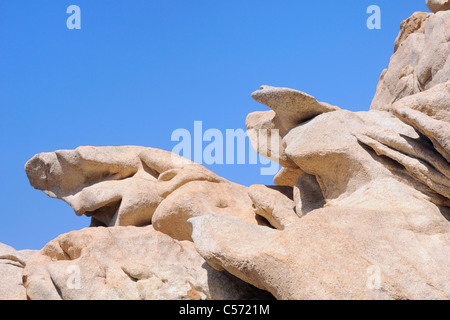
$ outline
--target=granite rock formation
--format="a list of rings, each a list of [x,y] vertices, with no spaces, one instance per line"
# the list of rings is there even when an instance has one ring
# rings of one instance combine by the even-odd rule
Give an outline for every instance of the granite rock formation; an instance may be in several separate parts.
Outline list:
[[[271,110],[249,113],[246,124],[250,141],[259,154],[280,164],[282,168],[274,178],[274,186],[256,185],[245,187],[224,179],[202,166],[167,151],[135,146],[113,147],[88,147],[38,154],[27,162],[25,169],[32,186],[68,203],[77,214],[91,217],[91,227],[59,236],[38,252],[18,251],[4,245],[0,245],[0,267],[3,280],[0,285],[0,299],[266,299],[274,297],[278,299],[450,299],[450,2],[446,0],[426,0],[432,13],[416,12],[402,23],[388,68],[382,73],[369,111],[353,112],[319,101],[310,95],[294,89],[263,86],[251,95],[254,99]]]
[[[219,272],[211,268],[194,249],[192,242],[175,240],[164,234],[154,230],[152,226],[144,227],[110,227],[88,228],[62,235],[48,243],[39,253],[34,255],[25,268],[23,276],[27,297],[32,300],[146,300],[172,300],[177,299],[204,300],[208,299],[225,300],[267,298],[271,296],[226,273]]]

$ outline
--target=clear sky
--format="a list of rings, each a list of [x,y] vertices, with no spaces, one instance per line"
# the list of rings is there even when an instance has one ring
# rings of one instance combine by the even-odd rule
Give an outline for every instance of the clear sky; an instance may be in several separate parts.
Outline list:
[[[254,111],[268,109],[253,100],[249,95],[263,84],[294,88],[308,93],[319,99],[352,111],[368,110],[381,72],[388,64],[401,21],[416,11],[428,11],[424,0],[347,0],[343,1],[263,0],[41,0],[0,0],[0,104],[1,108],[0,165],[3,171],[0,193],[1,208],[0,241],[19,249],[39,249],[60,234],[89,226],[89,218],[76,216],[68,205],[61,201],[50,198],[30,186],[23,165],[35,154],[86,145],[140,145],[171,150],[176,143],[171,141],[171,133],[178,128],[193,130],[194,121],[203,121],[203,129],[216,128],[220,130],[244,128],[246,115]],[[260,175],[260,165],[213,165],[208,167],[225,178],[244,185],[272,183],[272,177]],[[73,4],[81,7],[81,30],[70,30],[66,27],[67,7]],[[369,5],[378,5],[381,9],[381,30],[369,30],[365,24],[369,16],[366,12]]]

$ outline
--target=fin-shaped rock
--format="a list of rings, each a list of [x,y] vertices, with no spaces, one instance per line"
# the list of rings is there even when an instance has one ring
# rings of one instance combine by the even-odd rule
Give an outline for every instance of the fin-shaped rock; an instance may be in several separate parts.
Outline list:
[[[313,96],[297,90],[286,88],[268,86],[264,85],[258,90],[252,93],[252,96],[256,101],[269,107],[275,112],[279,119],[281,135],[282,137],[286,131],[302,122],[310,119],[320,114],[337,110],[340,108],[324,103],[320,103]]]

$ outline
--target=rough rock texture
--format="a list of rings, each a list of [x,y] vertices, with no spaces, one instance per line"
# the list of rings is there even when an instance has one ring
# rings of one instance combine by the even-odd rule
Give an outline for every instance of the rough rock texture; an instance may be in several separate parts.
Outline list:
[[[285,188],[276,186],[254,185],[249,188],[249,195],[253,202],[255,208],[255,212],[269,221],[272,226],[278,229],[284,229],[285,227],[298,220],[299,218],[295,211],[295,205],[292,199],[293,197],[292,188]]]
[[[221,212],[242,218],[248,222],[266,224],[253,213],[252,204],[245,187],[233,183],[219,176],[202,166],[170,152],[158,149],[132,146],[122,147],[80,147],[74,150],[60,150],[55,152],[38,154],[26,163],[25,168],[32,186],[43,191],[50,196],[61,199],[70,204],[77,214],[92,217],[92,226],[143,226],[153,223],[156,229],[169,234],[179,240],[190,239],[190,227],[186,221],[190,218],[201,214]],[[179,199],[183,199],[182,209],[179,209]],[[203,187],[204,193],[199,192]]]
[[[268,296],[243,282],[269,292],[279,299],[450,299],[450,13],[447,1],[426,1],[433,13],[416,13],[402,23],[389,66],[382,74],[369,111],[351,112],[317,100],[308,94],[293,89],[263,86],[251,96],[272,110],[249,113],[246,124],[250,141],[259,154],[280,164],[282,168],[274,178],[275,186],[254,185],[250,187],[240,186],[218,176],[204,167],[167,151],[141,147],[86,147],[36,155],[25,166],[31,185],[69,203],[78,215],[92,216],[92,226],[105,226],[68,233],[52,241],[26,262],[12,248],[0,247],[0,268],[9,274],[0,286],[0,298],[24,297],[24,284],[27,297],[33,299],[222,299],[263,298]],[[24,266],[23,286],[20,280]]]
[[[296,168],[297,169],[282,167],[279,172],[275,175],[273,181],[276,185],[281,186],[285,186],[294,187],[295,184],[297,180],[303,173],[302,169]]]
[[[276,185],[293,187],[297,178],[304,172],[286,155],[285,146],[282,140],[288,130],[300,123],[308,120],[320,114],[340,110],[340,108],[323,102],[319,102],[313,97],[307,94],[297,90],[287,88],[275,87],[264,85],[258,90],[252,93],[252,98],[261,103],[273,109],[269,111],[260,111],[249,114],[246,120],[246,125],[249,138],[254,149],[261,155],[279,164],[283,167],[280,171],[274,178],[274,182]]]
[[[317,115],[328,112],[334,111],[339,109],[338,107],[332,106],[326,103],[320,103],[313,97],[300,91],[292,89],[275,87],[264,85],[259,90],[252,93],[252,98],[261,103],[271,108],[276,114],[279,120],[280,128],[280,134],[283,136],[286,132],[288,130],[296,125]]]
[[[196,252],[191,242],[179,242],[149,227],[138,227],[89,228],[64,234],[48,243],[41,251],[30,260],[24,271],[24,282],[28,299],[35,300],[109,300],[113,299],[146,300],[162,300],[185,299],[194,300],[217,299],[246,299],[269,298],[267,294],[226,273],[213,270]]]
[[[398,211],[394,212],[364,210],[349,208],[329,208],[316,211],[295,222],[282,231],[246,224],[242,221],[226,217],[204,216],[189,220],[193,225],[193,237],[196,248],[207,261],[218,270],[227,270],[245,281],[270,292],[278,299],[450,299],[450,275],[447,269],[450,267],[449,224],[443,222],[421,221],[428,215]]]
[[[435,13],[439,11],[443,11],[450,10],[450,1],[448,0],[426,0],[426,3],[428,7],[431,11]]]
[[[418,198],[425,198],[423,205],[428,205],[429,201],[434,200],[437,205],[448,205],[448,199],[444,199],[440,195],[446,197],[447,191],[448,179],[440,173],[424,172],[429,180],[425,181],[410,171],[415,170],[414,166],[403,167],[406,163],[398,158],[388,161],[385,154],[378,156],[367,147],[374,148],[362,137],[370,132],[375,136],[383,132],[394,132],[404,144],[415,142],[417,146],[424,144],[424,152],[427,147],[431,157],[440,159],[439,153],[432,149],[413,127],[407,125],[388,112],[376,111],[352,113],[348,111],[338,111],[321,115],[292,129],[284,139],[287,145],[286,152],[294,162],[308,174],[315,176],[320,187],[326,206],[346,206],[359,207],[367,209],[376,208],[383,208],[390,209],[393,204],[402,208],[406,208]],[[416,182],[420,183],[423,193],[416,190],[417,187],[411,188]],[[444,173],[448,167],[442,160],[438,161],[443,167]],[[417,163],[417,159],[409,156],[408,159]],[[405,205],[406,197],[412,201]],[[410,195],[405,191],[412,189]],[[392,148],[392,152],[399,152]]]
[[[166,198],[156,210],[153,217],[152,222],[155,229],[165,233],[178,240],[191,240],[192,227],[187,223],[188,219],[202,215],[214,213],[220,215],[236,217],[253,224],[267,225],[266,221],[255,214],[252,206],[252,202],[248,194],[248,188],[243,186],[232,183],[214,183],[207,181],[194,181],[179,188]]]
[[[450,165],[431,141],[446,142],[446,131],[449,126],[448,88],[444,83],[426,91],[406,97],[395,103],[392,112],[374,110],[354,113],[343,110],[320,114],[291,128],[282,139],[286,154],[304,173],[297,180],[294,187],[295,213],[302,217],[287,224],[275,223],[280,218],[277,209],[289,206],[278,204],[273,206],[268,195],[259,197],[267,201],[256,206],[257,211],[281,231],[251,225],[226,217],[212,215],[191,219],[194,243],[200,254],[217,270],[225,269],[245,281],[270,292],[278,299],[448,299],[450,295],[450,191]],[[409,108],[407,113],[400,113],[403,108]],[[441,143],[442,149],[448,146]]]
[[[450,80],[429,90],[410,96],[404,98],[396,102],[392,107],[392,112],[406,123],[412,126],[418,131],[429,138],[438,152],[448,161],[450,160]]]
[[[450,50],[448,30],[450,30],[450,11],[445,11],[434,14],[427,14],[417,13],[403,23],[401,29],[397,43],[396,50],[390,61],[388,69],[384,70],[381,75],[377,88],[376,93],[371,105],[371,110],[390,110],[393,103],[407,96],[412,95],[430,89],[439,84],[450,80]]]
[[[450,148],[449,33],[450,11],[435,14],[417,13],[402,23],[389,68],[383,72],[370,111],[354,113],[336,108],[320,109],[324,104],[299,91],[265,86],[252,97],[275,111],[250,115],[246,122],[249,128],[261,127],[277,129],[282,152],[282,168],[275,180],[283,185],[293,185],[293,202],[272,199],[272,192],[259,185],[250,188],[254,193],[255,212],[265,217],[277,230],[247,224],[241,220],[216,215],[204,216],[189,220],[193,227],[192,238],[199,253],[217,270],[226,270],[247,282],[270,292],[278,299],[450,299]],[[280,223],[282,217],[294,212],[300,218]],[[278,155],[268,146],[256,151]]]
[[[296,207],[296,211],[297,215],[302,216],[307,214],[312,211],[316,209],[322,208],[325,204],[324,196],[316,177],[312,175],[304,173],[297,179],[293,188],[293,197],[294,203]]]
[[[282,136],[280,132],[281,125],[278,117],[274,111],[270,110],[271,111],[262,111],[254,112],[248,115],[246,120],[246,124],[248,136],[253,147],[257,153],[287,168],[298,169],[296,165],[289,159],[285,153],[284,148],[281,142],[282,140]]]
[[[401,43],[405,41],[411,34],[416,33],[424,34],[425,30],[426,21],[431,15],[430,13],[420,12],[415,12],[412,16],[403,21],[400,26],[400,31],[396,39],[394,46],[394,53],[396,52]]]
[[[26,291],[24,285],[23,287],[22,278],[23,270],[30,258],[36,251],[32,250],[27,250],[17,251],[13,248],[4,244],[0,243],[0,300],[26,300]]]

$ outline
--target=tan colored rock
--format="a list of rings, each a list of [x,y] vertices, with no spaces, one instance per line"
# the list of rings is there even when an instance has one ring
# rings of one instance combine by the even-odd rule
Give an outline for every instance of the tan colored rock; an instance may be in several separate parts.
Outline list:
[[[161,299],[165,300],[186,299],[190,300],[267,298],[267,294],[256,289],[226,273],[216,271],[209,267],[195,250],[191,242],[178,242],[148,226],[139,228],[135,227],[89,228],[64,234],[47,244],[41,251],[30,260],[24,271],[24,277],[27,295],[30,300],[108,300],[112,299],[147,300]]]
[[[204,167],[167,151],[151,148],[126,146],[124,147],[80,147],[75,150],[65,150],[36,155],[26,165],[26,171],[31,184],[49,195],[63,200],[72,206],[77,215],[84,215],[92,217],[92,225],[115,226],[141,226],[150,224],[154,213],[163,200],[176,190],[193,181],[203,181],[215,184],[227,183],[227,188],[240,187],[218,176]],[[245,201],[251,203],[246,192],[242,192]],[[248,219],[255,218],[253,213]],[[206,193],[204,201],[208,202]],[[251,208],[246,211],[250,212]]]
[[[203,216],[189,220],[193,225],[193,237],[196,249],[217,270],[226,270],[247,282],[272,293],[277,299],[290,300],[317,299],[450,299],[450,230],[448,221],[436,220],[426,212],[418,212],[365,210],[349,208],[326,208],[314,211],[292,224],[282,231],[247,224],[239,220],[227,217],[211,216]]]
[[[292,188],[275,186],[255,185],[249,186],[249,195],[255,207],[255,212],[269,221],[272,226],[278,229],[282,230],[287,226],[299,219],[299,218],[295,211],[295,205],[293,199]]]
[[[304,215],[318,208],[335,206],[356,207],[369,210],[376,208],[408,208],[406,197],[412,200],[418,197],[424,200],[420,205],[436,212],[436,206],[445,208],[449,206],[449,163],[441,157],[446,155],[436,145],[445,150],[448,139],[445,132],[449,126],[445,124],[438,126],[431,121],[448,121],[448,84],[439,84],[425,92],[403,98],[395,104],[394,115],[381,111],[360,112],[356,113],[340,110],[320,114],[291,128],[284,136],[281,143],[284,147],[284,153],[298,168],[283,168],[275,179],[286,185],[291,185],[295,174],[304,172],[303,179],[299,179],[298,184],[294,184],[294,198],[297,214]],[[406,120],[397,114],[400,107],[405,104],[433,117],[426,125],[417,124],[411,117]],[[257,114],[253,122],[258,124],[258,119],[270,119],[269,115]],[[415,129],[430,138],[434,145],[430,145]],[[278,101],[267,92],[268,101]],[[267,88],[268,92],[278,92],[277,89]],[[272,120],[280,116],[272,114]],[[275,120],[271,124],[275,128]]]
[[[187,220],[195,216],[214,213],[238,217],[250,223],[267,225],[267,222],[255,214],[246,187],[231,182],[218,176],[204,167],[177,155],[160,149],[124,146],[126,147],[80,147],[75,150],[41,154],[37,155],[26,164],[26,170],[32,185],[52,196],[60,198],[70,204],[77,214],[92,217],[92,226],[142,226],[152,224],[156,230],[163,232],[178,240],[190,240],[191,228]]]
[[[427,20],[425,30],[425,40],[424,47],[421,58],[417,67],[417,71],[418,79],[422,87],[422,91],[428,90],[439,84],[446,82],[450,80],[450,51],[448,31],[450,28],[450,11],[443,11],[435,14]]]
[[[406,123],[412,126],[417,130],[430,139],[438,152],[448,161],[450,161],[450,97],[450,80],[448,82],[438,85],[431,89],[405,98],[398,101],[392,106],[393,113]]]
[[[426,0],[426,3],[428,7],[431,11],[435,13],[439,11],[443,11],[450,10],[450,1],[448,0]]]
[[[441,121],[428,117],[424,117],[423,114],[418,111],[413,110],[407,107],[400,107],[400,106],[396,108],[395,113],[399,118],[408,123],[419,130],[423,134],[429,138],[438,152],[449,161],[450,160],[449,151],[450,148],[448,140],[450,133],[448,129],[448,123]]]
[[[52,197],[62,199],[70,205],[78,215],[86,214],[93,217],[93,224],[114,225],[129,223],[130,221],[121,222],[121,213],[128,217],[124,220],[134,220],[133,223],[144,224],[151,219],[151,214],[158,202],[162,200],[151,188],[146,187],[157,183],[157,174],[150,171],[148,175],[138,155],[145,149],[141,147],[125,146],[123,147],[80,147],[74,150],[60,150],[55,152],[38,154],[25,164],[25,169],[31,185]],[[130,210],[137,207],[139,212],[134,219],[130,219]]]
[[[160,231],[178,240],[191,240],[192,229],[188,222],[188,219],[202,215],[215,214],[235,217],[252,224],[256,224],[267,225],[267,222],[256,215],[253,209],[251,200],[248,195],[248,188],[240,185],[229,182],[225,183],[215,183],[207,181],[193,181],[181,187],[172,193],[159,205],[154,214],[152,220],[152,224],[156,230]]]
[[[273,180],[273,181],[276,185],[294,187],[295,183],[299,177],[304,173],[300,168],[295,169],[282,167],[280,170],[275,176]]]
[[[0,243],[0,300],[26,300],[26,293],[25,288],[22,283],[23,270],[27,262],[36,251],[32,250],[27,250],[17,251],[11,247]]]
[[[43,191],[50,196],[56,198],[61,198],[77,191],[85,186],[90,185],[100,180],[120,180],[132,176],[137,172],[140,165],[139,158],[135,156],[145,148],[141,147],[126,146],[122,147],[80,147],[75,150],[60,150],[55,152],[38,154],[28,161],[25,166],[25,170],[32,186]]]
[[[307,94],[293,89],[267,86],[261,86],[260,90],[253,92],[252,97],[257,101],[269,107],[274,110],[262,112],[253,112],[247,116],[246,123],[248,135],[253,147],[257,153],[279,164],[283,167],[273,180],[275,184],[283,186],[294,186],[296,179],[304,172],[285,154],[285,146],[282,142],[282,139],[289,129],[304,121],[308,120],[319,114],[339,110],[339,108],[323,102],[319,102],[313,97]]]
[[[92,228],[63,235],[51,242],[27,263],[24,279],[29,299],[237,299],[265,296],[229,275],[212,270],[207,264],[219,271],[224,270],[250,284],[270,292],[278,299],[450,299],[450,58],[449,36],[450,12],[440,7],[435,14],[417,13],[403,22],[388,69],[383,71],[369,112],[350,112],[317,100],[308,94],[293,89],[264,86],[251,97],[273,110],[249,114],[246,121],[250,141],[259,154],[283,166],[274,179],[276,187],[254,185],[249,188],[235,184],[192,162],[164,150],[139,147],[81,147],[77,149],[37,155],[27,163],[26,170],[31,184],[49,195],[67,201],[78,214],[92,216],[92,225],[110,226],[113,228]],[[9,293],[17,289],[17,283],[10,282]],[[146,227],[112,227],[122,225],[150,225]],[[427,1],[445,7],[445,1]]]
[[[228,217],[212,215],[189,219],[193,226],[192,238],[198,251],[214,268],[227,270],[241,279],[270,292],[278,299],[448,299],[450,295],[450,184],[450,167],[433,139],[445,150],[446,132],[449,122],[447,84],[437,84],[432,88],[420,93],[407,95],[394,104],[393,113],[385,111],[353,112],[342,110],[320,114],[291,128],[282,139],[286,154],[303,172],[294,185],[294,203],[300,219],[285,225],[273,223],[279,230],[246,224]],[[283,205],[266,205],[261,195],[259,207],[268,221],[277,220],[277,210]],[[412,34],[403,42],[414,41],[418,34]]]
[[[450,167],[447,161],[444,159],[424,142],[422,145],[413,140],[409,141],[395,132],[386,132],[374,132],[356,135],[359,141],[370,147],[380,156],[386,156],[402,165],[410,175],[437,193],[449,199],[450,199]]]
[[[375,125],[356,134],[360,142],[369,146],[379,155],[388,157],[400,164],[412,177],[444,197],[449,199],[450,193],[450,167],[448,162],[450,149],[449,141],[450,137],[450,81],[437,85],[429,90],[406,97],[392,104],[392,112],[401,120],[414,128],[423,135],[418,137],[408,136],[394,129],[383,129]],[[433,197],[433,203],[444,203],[449,201],[443,201],[438,197]]]
[[[252,98],[256,100],[256,101],[269,107],[275,112],[279,120],[280,135],[283,136],[291,128],[302,122],[320,114],[338,110],[339,108],[326,103],[320,103],[313,97],[307,94],[297,90],[285,88],[266,86],[261,86],[260,90],[258,90],[252,93]]]
[[[348,207],[366,209],[371,210],[375,208],[380,209],[402,208],[406,210],[419,198],[425,201],[416,204],[426,210],[432,210],[438,214],[438,210],[430,201],[436,200],[438,205],[449,203],[440,196],[448,193],[437,184],[448,185],[448,178],[442,173],[436,173],[435,184],[425,178],[434,173],[426,173],[423,180],[415,175],[410,174],[414,171],[420,170],[412,163],[420,163],[415,157],[420,153],[424,155],[428,152],[428,158],[440,158],[439,154],[428,145],[424,143],[423,150],[418,150],[408,158],[385,158],[386,154],[377,154],[362,143],[359,134],[363,132],[388,132],[392,130],[398,137],[402,139],[400,153],[409,141],[417,141],[416,149],[422,147],[420,141],[421,137],[413,128],[406,124],[390,113],[381,111],[374,111],[353,113],[346,111],[338,111],[318,116],[310,121],[294,128],[284,137],[283,141],[286,145],[286,153],[305,173],[315,176],[322,192],[325,206]],[[407,170],[404,166],[407,162],[411,164]],[[445,167],[442,159],[438,162]],[[391,144],[394,149],[396,144]]]
[[[280,130],[281,125],[278,117],[274,111],[270,110],[271,111],[261,111],[250,113],[247,117],[246,121],[247,133],[252,146],[257,153],[283,166],[283,167],[297,169],[297,166],[285,155],[284,147],[281,142],[282,140],[282,133],[285,133]]]
[[[445,11],[430,15],[417,13],[403,24],[397,42],[396,50],[390,61],[388,69],[383,71],[378,84],[375,96],[370,107],[371,110],[390,110],[393,103],[405,97],[424,91],[428,90],[439,84],[444,83],[450,80],[450,48],[447,34],[450,27],[450,11]]]
[[[404,106],[420,112],[427,116],[439,121],[450,122],[450,81],[438,85],[426,91],[418,93],[414,95],[406,97],[396,102],[393,106],[394,113],[397,108]]]
[[[304,173],[296,180],[293,190],[293,198],[296,208],[296,212],[298,216],[303,216],[316,209],[323,208],[325,204],[325,202],[322,191],[316,177],[312,175]]]
[[[396,52],[401,43],[407,39],[411,34],[416,33],[424,34],[425,30],[426,21],[431,15],[430,13],[420,12],[415,12],[412,16],[403,21],[400,26],[400,31],[396,39],[394,47],[394,53]]]

